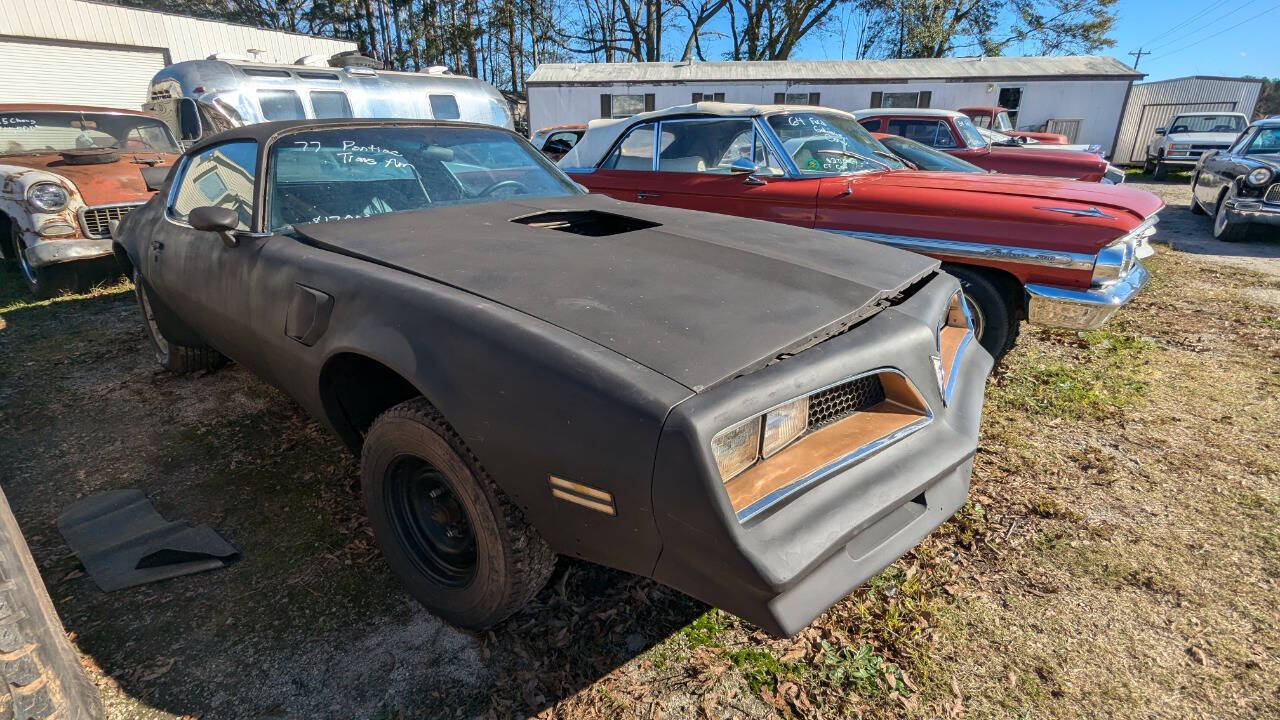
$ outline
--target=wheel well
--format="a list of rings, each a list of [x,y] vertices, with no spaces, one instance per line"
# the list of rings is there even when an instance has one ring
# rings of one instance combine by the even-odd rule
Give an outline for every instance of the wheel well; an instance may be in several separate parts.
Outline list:
[[[402,402],[423,395],[416,387],[401,375],[378,361],[355,353],[341,353],[329,359],[321,372],[320,381],[320,395],[327,417],[342,439],[354,453],[359,454],[365,435],[376,418],[384,411]]]
[[[117,242],[112,244],[112,250],[118,262],[131,281],[133,278],[133,266],[130,258],[126,250],[120,243]]]
[[[8,215],[4,213],[0,213],[0,250],[6,259],[11,260],[17,260],[17,248],[14,246],[12,234],[12,221]]]
[[[960,263],[943,263],[941,268],[945,271],[949,271],[953,268],[961,269],[967,272],[979,274],[992,283],[1010,300],[1009,306],[1013,308],[1019,319],[1024,319],[1025,313],[1025,303],[1020,301],[1023,288],[1023,284],[1017,277],[1006,271],[983,266],[978,266]]]

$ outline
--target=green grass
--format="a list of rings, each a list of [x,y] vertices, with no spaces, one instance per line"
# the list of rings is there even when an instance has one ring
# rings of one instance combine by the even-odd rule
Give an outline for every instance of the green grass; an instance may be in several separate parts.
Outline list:
[[[1024,412],[1034,417],[1066,419],[1101,419],[1133,404],[1148,392],[1149,357],[1156,346],[1152,341],[1105,328],[1081,334],[1077,339],[1066,335],[1068,345],[1060,344],[1048,351],[1037,349],[1031,351],[1018,370],[1006,376],[1003,383],[991,389],[998,403],[1010,412]]]
[[[848,647],[835,648],[824,640],[821,644],[822,650],[821,661],[812,671],[822,682],[840,690],[854,693],[863,698],[870,699],[878,698],[893,690],[907,696],[909,691],[903,680],[902,672],[895,664],[888,662],[867,643],[855,649]]]
[[[691,649],[707,646],[720,647],[724,644],[720,638],[728,626],[720,610],[712,608],[681,629],[681,633]]]
[[[753,692],[759,694],[763,687],[776,692],[779,683],[785,680],[803,678],[806,665],[801,663],[781,660],[770,651],[757,647],[750,647],[732,651],[727,654],[731,664],[743,677]]]

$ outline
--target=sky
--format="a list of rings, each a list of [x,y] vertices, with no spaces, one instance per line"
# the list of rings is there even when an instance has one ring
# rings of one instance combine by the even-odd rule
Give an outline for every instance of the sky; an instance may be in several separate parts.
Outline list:
[[[1096,54],[1111,55],[1132,66],[1135,58],[1127,53],[1142,48],[1150,53],[1142,56],[1137,69],[1147,74],[1146,80],[1162,80],[1192,75],[1253,76],[1280,77],[1280,0],[1119,0],[1115,9],[1117,20],[1110,35],[1117,44]],[[837,59],[853,57],[857,27],[849,28],[843,50],[838,17],[827,32],[811,34],[792,55],[792,59]],[[730,47],[726,36],[705,37],[704,48],[708,60],[715,59]],[[1033,46],[1008,48],[1005,55],[1035,55],[1038,50]],[[713,33],[728,29],[715,27]],[[684,38],[676,33],[681,44]]]

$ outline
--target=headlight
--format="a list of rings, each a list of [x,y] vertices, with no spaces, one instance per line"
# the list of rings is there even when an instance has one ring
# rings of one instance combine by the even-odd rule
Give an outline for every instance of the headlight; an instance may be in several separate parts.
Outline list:
[[[770,457],[801,435],[807,429],[809,416],[809,398],[806,396],[769,411],[765,416],[762,447],[762,457]]]
[[[756,416],[717,434],[712,441],[712,448],[722,480],[727,481],[752,465],[758,457],[760,447],[761,417]]]
[[[32,186],[27,193],[28,200],[33,207],[44,212],[55,212],[64,208],[69,200],[69,195],[65,188],[55,182],[40,182]]]
[[[1258,168],[1247,174],[1247,180],[1250,184],[1259,185],[1263,185],[1270,181],[1272,177],[1272,171],[1266,168]]]

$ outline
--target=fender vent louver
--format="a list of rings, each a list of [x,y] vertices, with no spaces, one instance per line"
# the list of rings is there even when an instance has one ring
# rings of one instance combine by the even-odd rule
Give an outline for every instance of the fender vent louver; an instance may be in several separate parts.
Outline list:
[[[511,222],[527,225],[533,227],[560,231],[575,234],[594,237],[608,236],[657,227],[660,223],[594,210],[564,210],[562,211],[549,211],[513,218]]]

